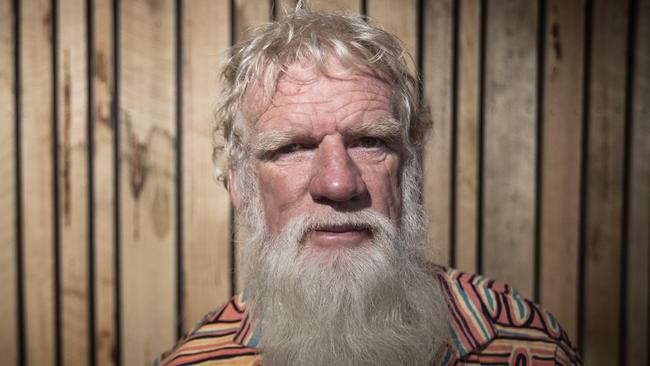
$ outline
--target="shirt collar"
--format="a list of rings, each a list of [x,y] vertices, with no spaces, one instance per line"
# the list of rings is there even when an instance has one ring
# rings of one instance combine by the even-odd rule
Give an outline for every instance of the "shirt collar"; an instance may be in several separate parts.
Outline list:
[[[440,288],[444,295],[447,304],[451,339],[451,351],[456,359],[462,359],[474,351],[482,348],[496,337],[496,331],[491,320],[486,315],[490,308],[498,305],[493,292],[488,290],[482,283],[487,280],[479,276],[471,275],[452,269],[443,269],[437,272]]]

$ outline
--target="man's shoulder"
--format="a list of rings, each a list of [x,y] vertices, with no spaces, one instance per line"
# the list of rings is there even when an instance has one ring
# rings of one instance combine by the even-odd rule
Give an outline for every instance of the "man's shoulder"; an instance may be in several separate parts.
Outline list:
[[[254,347],[250,346],[252,334],[246,310],[246,292],[234,297],[228,302],[217,309],[209,313],[170,350],[162,354],[154,365],[176,366],[193,364],[212,365],[245,365],[250,366],[261,365],[260,358]]]
[[[519,359],[524,359],[530,361],[547,361],[552,364],[569,365],[580,364],[580,357],[572,345],[568,336],[554,316],[539,305],[521,296],[518,291],[506,284],[477,275],[467,273],[453,269],[444,269],[438,272],[442,289],[447,300],[453,333],[454,348],[458,351],[456,357],[468,362],[494,361],[508,364]]]

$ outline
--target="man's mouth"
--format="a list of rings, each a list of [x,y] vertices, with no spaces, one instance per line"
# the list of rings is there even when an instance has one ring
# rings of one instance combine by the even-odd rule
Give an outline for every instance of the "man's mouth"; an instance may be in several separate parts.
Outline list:
[[[305,245],[308,247],[315,247],[325,249],[331,248],[350,247],[358,246],[368,239],[371,235],[369,228],[361,226],[343,225],[335,225],[333,226],[325,226],[319,227],[308,232],[305,238]]]

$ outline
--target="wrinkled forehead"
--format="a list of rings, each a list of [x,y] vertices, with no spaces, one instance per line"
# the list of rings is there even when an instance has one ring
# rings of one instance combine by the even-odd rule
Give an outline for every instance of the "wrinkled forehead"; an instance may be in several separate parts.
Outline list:
[[[341,82],[349,85],[358,84],[360,88],[375,88],[390,91],[390,86],[386,77],[379,72],[364,66],[344,65],[339,61],[330,57],[324,65],[319,66],[309,61],[297,61],[273,75],[263,75],[251,84],[245,94],[242,105],[242,110],[245,120],[254,123],[258,120],[259,116],[279,98],[300,98],[301,94],[310,89],[317,88],[324,82]]]

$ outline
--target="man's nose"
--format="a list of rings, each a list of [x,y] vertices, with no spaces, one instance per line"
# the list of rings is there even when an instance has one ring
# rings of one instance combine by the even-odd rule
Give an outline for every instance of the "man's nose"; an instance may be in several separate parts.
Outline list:
[[[313,200],[316,201],[344,202],[358,199],[367,194],[367,188],[358,167],[349,154],[342,141],[323,141],[319,147],[313,168],[314,172],[309,189]]]

